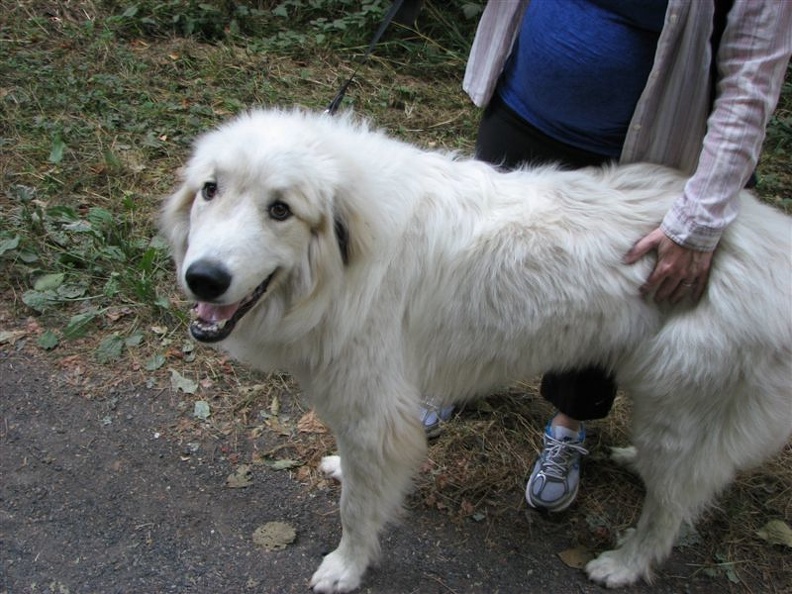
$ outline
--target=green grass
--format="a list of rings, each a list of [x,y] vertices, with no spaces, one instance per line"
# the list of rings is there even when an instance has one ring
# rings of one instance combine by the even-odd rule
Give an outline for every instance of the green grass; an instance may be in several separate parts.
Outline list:
[[[159,201],[175,183],[177,170],[195,137],[228,116],[253,105],[301,105],[322,110],[355,65],[385,9],[385,2],[302,2],[216,3],[143,1],[131,4],[108,1],[61,3],[32,0],[1,4],[6,17],[0,35],[2,47],[0,114],[4,123],[0,148],[4,152],[0,181],[0,263],[12,289],[14,304],[34,310],[59,338],[70,338],[101,327],[82,323],[82,333],[72,332],[74,319],[100,321],[102,313],[121,306],[134,309],[137,322],[124,330],[133,334],[142,323],[177,324],[184,316],[169,305],[174,298],[165,247],[156,239],[155,221]],[[466,43],[476,22],[428,5],[428,32],[395,28],[377,50],[377,57],[363,66],[345,102],[405,138],[423,129],[423,143],[466,149],[472,140],[473,114],[458,89]],[[437,39],[430,33],[442,27],[450,31],[446,39]],[[429,73],[432,80],[416,86],[416,76]]]
[[[758,191],[763,198],[788,213],[792,213],[792,160],[790,156],[792,152],[792,63],[787,67],[787,74],[778,105],[768,126],[767,135],[763,148],[764,152],[759,167],[759,182]]]
[[[0,180],[0,264],[13,290],[13,303],[33,309],[62,336],[74,316],[121,306],[133,308],[140,323],[178,323],[184,316],[169,305],[174,299],[167,255],[154,226],[160,197],[167,194],[194,137],[223,119],[252,105],[299,105],[322,110],[357,64],[388,3],[383,0],[219,2],[215,3],[142,0],[131,4],[104,0],[64,3],[31,0],[1,3],[6,17],[1,26],[0,114],[2,121]],[[349,89],[346,104],[403,138],[429,146],[469,151],[474,137],[477,114],[459,89],[464,63],[480,3],[460,3],[453,8],[429,2],[414,31],[394,25]],[[769,130],[760,188],[766,199],[787,210],[792,207],[789,190],[792,173],[787,156],[792,142],[792,91],[789,84]],[[46,279],[60,279],[58,286],[35,289]]]

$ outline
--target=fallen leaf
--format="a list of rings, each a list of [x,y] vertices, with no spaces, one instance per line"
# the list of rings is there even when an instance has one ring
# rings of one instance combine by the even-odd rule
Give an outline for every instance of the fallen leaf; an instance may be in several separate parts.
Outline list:
[[[784,522],[780,520],[771,520],[757,531],[757,535],[763,540],[772,545],[781,545],[792,548],[792,528]]]
[[[286,459],[280,459],[278,460],[264,461],[265,464],[275,470],[284,470],[294,468],[302,465],[304,463],[298,460]]]
[[[271,418],[266,421],[266,425],[270,428],[270,430],[282,436],[291,436],[292,432],[290,428],[284,425],[276,418]]]
[[[265,524],[257,528],[252,535],[252,542],[268,551],[282,550],[296,539],[296,530],[288,523],[275,521]]]
[[[63,333],[68,340],[79,338],[87,334],[90,327],[95,319],[98,315],[98,311],[94,308],[71,317]]]
[[[263,425],[259,425],[250,430],[250,436],[252,439],[256,439],[262,435],[266,429],[267,428]],[[253,455],[256,456],[256,454]]]
[[[105,312],[105,317],[111,322],[116,322],[122,318],[132,314],[132,310],[128,307],[123,307],[121,308],[114,308],[109,310]]]
[[[155,354],[146,362],[144,368],[148,371],[154,371],[158,369],[164,365],[166,361],[165,357],[160,354]]]
[[[226,486],[230,488],[246,488],[252,484],[252,477],[251,466],[246,464],[241,464],[226,478]]]
[[[20,240],[20,236],[18,234],[13,238],[0,241],[0,255],[4,254],[5,252],[17,249],[19,245]]]
[[[32,290],[28,290],[23,293],[22,300],[27,306],[37,311],[42,312],[57,301],[57,294],[51,290],[40,291]]]
[[[210,406],[208,402],[203,400],[199,400],[194,403],[194,410],[193,415],[197,418],[202,420],[206,420],[210,415]]]
[[[96,349],[96,357],[99,362],[103,364],[118,360],[121,356],[125,343],[123,338],[116,333],[104,338]]]
[[[318,417],[315,411],[311,409],[298,420],[297,427],[298,431],[302,433],[323,434],[327,433],[328,429],[321,421]]]
[[[80,284],[70,283],[59,286],[56,290],[57,295],[62,298],[67,300],[76,299],[83,296],[87,291],[87,286]]]
[[[196,394],[198,387],[198,383],[183,376],[177,371],[171,368],[171,386],[176,391],[180,390],[188,394]]]
[[[559,558],[569,567],[576,569],[582,569],[588,562],[594,558],[593,553],[588,549],[581,547],[575,547],[558,553]]]
[[[136,333],[127,337],[125,340],[125,346],[130,347],[135,347],[140,346],[143,340],[143,335],[140,333]]]
[[[51,350],[55,348],[59,343],[59,339],[57,335],[51,330],[47,330],[38,338],[37,342],[38,346],[45,350]]]
[[[19,330],[21,331],[0,331],[0,344],[9,344],[14,345],[16,341],[25,336],[28,332]]]
[[[54,290],[64,283],[65,273],[54,273],[52,274],[47,274],[40,277],[34,282],[34,289],[37,291],[42,291]]]
[[[82,360],[80,355],[70,355],[60,359],[58,363],[61,367],[66,368],[79,368],[82,364]]]
[[[60,137],[56,136],[57,137],[53,138],[52,145],[49,157],[49,162],[56,164],[60,163],[62,160],[66,149],[66,145]]]
[[[729,560],[727,556],[721,553],[716,553],[715,558],[716,564],[708,567],[704,567],[702,571],[705,575],[715,578],[725,577],[731,582],[736,584],[740,583],[740,579],[736,572],[734,567],[735,563]]]

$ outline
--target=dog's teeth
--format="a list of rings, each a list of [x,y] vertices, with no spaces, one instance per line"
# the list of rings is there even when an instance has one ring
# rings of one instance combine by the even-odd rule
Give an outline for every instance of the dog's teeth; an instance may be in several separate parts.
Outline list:
[[[214,325],[217,330],[220,330],[224,328],[227,322],[227,320],[221,320]]]

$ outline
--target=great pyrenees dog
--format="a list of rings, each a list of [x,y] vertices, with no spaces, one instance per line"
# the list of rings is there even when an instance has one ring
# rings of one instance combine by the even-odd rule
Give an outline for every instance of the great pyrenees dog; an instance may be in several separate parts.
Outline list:
[[[339,546],[324,558],[310,581],[315,592],[332,593],[354,591],[379,551],[378,534],[398,510],[426,451],[426,440],[418,413],[424,398],[458,403],[547,371],[598,364],[612,370],[620,385],[633,400],[632,446],[614,452],[641,476],[647,492],[639,521],[614,550],[604,552],[585,567],[590,579],[615,588],[650,576],[652,566],[668,556],[681,524],[694,518],[735,475],[783,447],[792,432],[792,227],[790,219],[745,192],[739,195],[741,214],[724,234],[714,258],[708,289],[700,303],[658,304],[638,291],[654,266],[651,256],[629,266],[622,259],[637,240],[656,227],[686,182],[677,172],[647,164],[565,171],[545,166],[504,173],[482,162],[424,150],[389,137],[348,116],[334,117],[295,110],[263,110],[246,113],[198,139],[178,190],[166,200],[161,225],[171,244],[180,286],[195,303],[190,331],[199,342],[215,343],[232,356],[262,370],[287,370],[296,378],[336,437],[340,457],[326,457],[322,467],[342,480],[340,511],[343,534]]]

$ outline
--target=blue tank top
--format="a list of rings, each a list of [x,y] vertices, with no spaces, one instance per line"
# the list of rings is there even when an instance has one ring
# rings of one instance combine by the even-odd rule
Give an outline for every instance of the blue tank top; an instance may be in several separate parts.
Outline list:
[[[597,154],[614,157],[619,156],[635,106],[644,88],[653,63],[658,38],[664,22],[667,0],[532,0],[526,10],[518,37],[501,79],[498,91],[504,102],[521,117],[550,137],[567,144]]]

